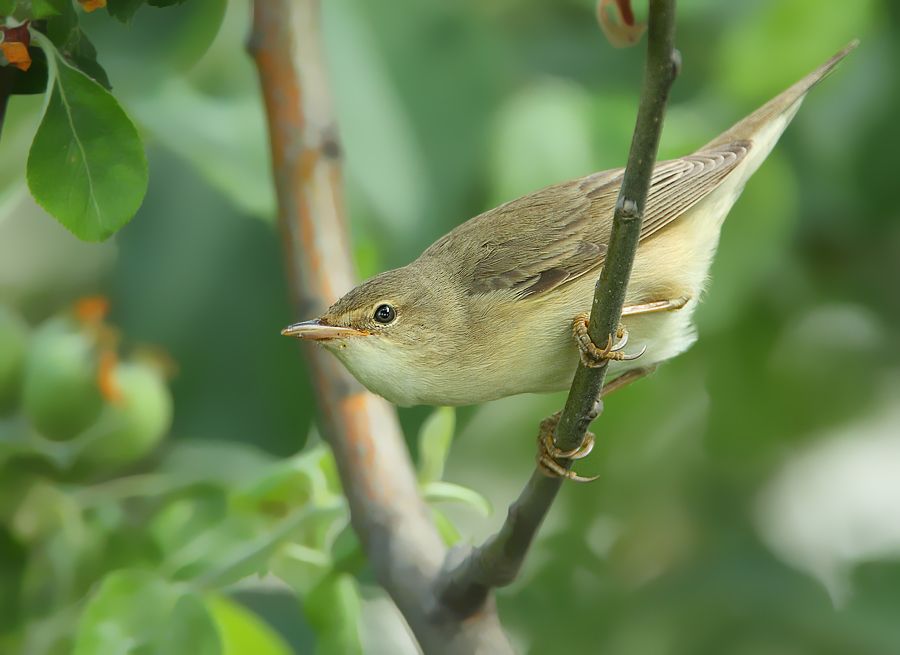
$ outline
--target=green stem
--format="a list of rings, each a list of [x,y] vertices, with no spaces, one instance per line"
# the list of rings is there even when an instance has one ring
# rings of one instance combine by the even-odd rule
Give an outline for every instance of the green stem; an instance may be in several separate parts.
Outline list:
[[[588,332],[595,343],[604,344],[618,326],[640,234],[643,215],[656,158],[666,102],[678,68],[678,55],[674,48],[675,18],[675,0],[650,0],[647,56],[643,89],[626,170],[616,206],[608,253],[600,278],[596,286]],[[492,588],[507,585],[515,579],[531,544],[562,483],[562,478],[548,477],[536,468],[518,499],[510,506],[507,518],[499,532],[464,557],[451,553],[437,586],[442,603],[460,615],[466,616],[478,611],[488,597]],[[573,450],[583,442],[604,382],[606,367],[588,368],[579,364],[555,434],[555,445],[562,450]]]

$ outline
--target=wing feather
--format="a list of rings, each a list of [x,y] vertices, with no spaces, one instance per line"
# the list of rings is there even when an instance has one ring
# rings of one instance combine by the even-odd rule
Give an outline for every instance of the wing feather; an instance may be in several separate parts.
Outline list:
[[[435,243],[425,254],[451,256],[455,251],[458,261],[469,263],[462,271],[463,262],[457,266],[471,293],[476,294],[505,289],[516,290],[522,298],[544,293],[600,267],[605,259],[614,209],[624,170],[617,168],[544,189],[500,206],[465,223]],[[654,170],[642,227],[641,240],[651,236],[682,215],[720,185],[746,155],[752,145],[746,141],[739,141],[698,152],[680,159],[660,162]],[[471,256],[460,256],[459,243],[470,249]],[[548,213],[556,215],[551,223],[545,219]]]

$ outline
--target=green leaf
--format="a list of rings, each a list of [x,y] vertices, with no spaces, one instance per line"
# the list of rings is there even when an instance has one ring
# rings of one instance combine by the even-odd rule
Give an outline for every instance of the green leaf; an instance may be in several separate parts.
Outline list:
[[[17,4],[17,0],[0,0],[0,16],[8,16],[14,13]]]
[[[227,512],[227,501],[224,492],[217,490],[199,490],[188,496],[173,499],[160,509],[147,524],[146,528],[160,548],[167,556],[171,556],[178,551],[182,550],[193,541],[211,532],[225,520]]]
[[[234,490],[231,504],[240,509],[282,516],[294,509],[309,504],[330,504],[337,500],[339,496],[335,491],[329,488],[327,470],[333,457],[328,449],[322,446],[306,450],[287,460],[275,463],[264,470],[253,480]]]
[[[36,20],[64,14],[71,5],[70,0],[32,0],[31,4],[32,12],[32,17]]]
[[[204,604],[182,586],[171,584],[151,571],[135,570],[119,570],[106,576],[90,598],[80,619],[75,638],[74,655],[118,655],[124,653],[152,653],[156,655],[218,655],[221,651],[217,630]]]
[[[457,502],[474,508],[485,516],[489,516],[492,512],[492,508],[488,500],[478,492],[463,486],[443,481],[434,481],[421,486],[423,494],[427,502]]]
[[[97,53],[95,48],[84,31],[80,28],[77,14],[72,3],[68,0],[52,0],[58,12],[47,20],[45,34],[56,47],[58,54],[64,58],[68,63],[86,74],[109,90],[111,86],[107,74],[97,60]]]
[[[112,89],[107,73],[97,60],[97,51],[92,43],[81,29],[75,29],[72,34],[69,41],[61,52],[65,59],[76,68],[90,77],[108,90]]]
[[[106,9],[109,15],[124,23],[130,23],[138,9],[144,4],[144,0],[108,0]]]
[[[206,598],[206,604],[218,628],[223,648],[222,655],[244,655],[250,653],[254,655],[291,655],[292,651],[279,634],[259,617],[241,605],[224,596],[212,595]]]
[[[159,644],[156,650],[158,655],[222,655],[223,651],[218,626],[204,601],[196,594],[185,594],[178,599],[168,626],[161,626]]]
[[[442,407],[436,409],[424,422],[419,433],[419,479],[422,484],[440,480],[443,476],[444,467],[452,440],[455,427],[455,413],[452,407]]]
[[[182,4],[186,0],[148,0],[148,5],[161,8],[171,6]]]
[[[228,514],[222,522],[193,539],[164,562],[165,570],[169,571],[174,579],[185,580],[200,580],[199,584],[205,588],[222,586],[236,582],[245,577],[266,571],[272,554],[287,535],[277,529],[270,529],[260,518],[238,514]]]
[[[157,469],[162,473],[187,482],[205,482],[227,487],[237,486],[254,479],[263,472],[275,461],[273,457],[250,444],[222,441],[197,439],[176,442],[168,451]]]
[[[326,577],[309,593],[304,602],[304,611],[317,636],[316,655],[349,655],[362,654],[362,645],[359,633],[359,619],[361,611],[361,602],[355,578],[348,574],[338,573]]]
[[[98,84],[65,62],[47,38],[34,31],[35,39],[46,53],[53,80],[51,96],[31,147],[27,163],[27,178],[30,190],[38,203],[81,240],[100,241],[106,239],[130,220],[139,208],[147,188],[148,178],[146,159],[141,141],[133,124],[114,98]]]

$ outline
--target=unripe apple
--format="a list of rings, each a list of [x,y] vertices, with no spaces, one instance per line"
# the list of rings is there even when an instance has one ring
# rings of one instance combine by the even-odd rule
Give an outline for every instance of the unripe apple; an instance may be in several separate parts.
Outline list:
[[[97,427],[98,433],[90,437],[77,457],[77,462],[95,470],[112,470],[135,462],[149,454],[165,436],[171,425],[173,407],[171,395],[161,372],[153,365],[140,362],[119,362],[112,373],[112,383],[117,392],[117,398],[109,401]]]
[[[93,337],[73,320],[60,317],[48,321],[35,330],[26,360],[22,404],[25,414],[40,433],[49,439],[68,440],[77,436],[96,421],[102,406],[102,400],[97,381],[97,355]]]

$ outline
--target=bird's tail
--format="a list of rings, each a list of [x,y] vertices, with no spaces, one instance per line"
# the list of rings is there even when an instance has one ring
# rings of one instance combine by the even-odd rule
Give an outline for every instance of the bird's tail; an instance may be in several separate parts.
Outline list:
[[[720,135],[700,150],[748,139],[765,152],[756,153],[765,157],[795,113],[807,92],[830,73],[844,57],[860,44],[858,40],[854,40],[818,68]]]

